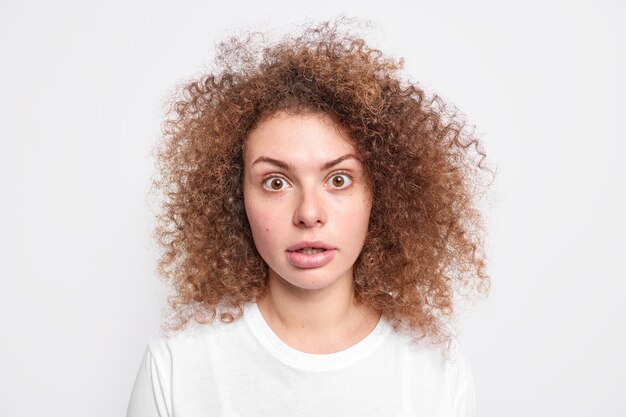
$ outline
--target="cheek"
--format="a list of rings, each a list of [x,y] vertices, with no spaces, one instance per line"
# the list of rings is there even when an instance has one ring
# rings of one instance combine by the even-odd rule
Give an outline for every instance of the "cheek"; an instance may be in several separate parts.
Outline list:
[[[354,229],[359,231],[364,237],[367,233],[368,227],[369,226],[370,212],[371,211],[369,207],[363,204],[358,211],[354,213],[353,220],[353,225]]]
[[[356,196],[347,204],[342,205],[340,209],[341,223],[354,233],[366,234],[368,228],[371,212],[371,200],[364,196]]]
[[[258,251],[263,255],[265,254],[271,242],[275,240],[273,236],[274,232],[276,229],[276,220],[266,210],[258,209],[260,208],[246,205],[246,211],[252,234],[255,245]]]
[[[267,215],[263,211],[253,207],[249,207],[246,204],[246,212],[251,229],[253,234],[260,233],[264,231],[270,232],[271,228],[270,224],[271,222]]]
[[[284,222],[284,215],[285,211],[283,206],[277,207],[276,203],[262,195],[255,190],[249,190],[244,185],[244,204],[245,210],[255,242],[269,238],[268,235],[272,235],[279,231],[281,227],[281,222]]]
[[[277,244],[280,240],[279,228],[272,217],[266,214],[251,210],[248,215],[251,228],[252,236],[255,247],[262,259],[269,265],[275,265],[278,245]]]

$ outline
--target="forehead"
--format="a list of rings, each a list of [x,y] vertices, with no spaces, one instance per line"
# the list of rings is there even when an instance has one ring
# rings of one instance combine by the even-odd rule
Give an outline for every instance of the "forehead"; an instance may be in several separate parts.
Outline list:
[[[244,160],[246,165],[251,164],[253,160],[260,156],[266,156],[292,162],[298,165],[310,163],[325,162],[347,153],[356,153],[355,147],[347,134],[328,115],[321,113],[292,114],[284,112],[280,112],[261,122],[251,131],[246,140],[244,151]]]

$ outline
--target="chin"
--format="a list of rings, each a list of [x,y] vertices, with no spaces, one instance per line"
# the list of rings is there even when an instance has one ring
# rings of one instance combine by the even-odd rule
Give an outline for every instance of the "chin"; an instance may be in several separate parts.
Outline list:
[[[306,290],[319,290],[331,286],[341,280],[342,276],[346,274],[346,272],[342,273],[333,272],[320,268],[315,270],[309,269],[301,269],[294,272],[291,271],[283,275],[273,272],[275,276],[294,287]]]

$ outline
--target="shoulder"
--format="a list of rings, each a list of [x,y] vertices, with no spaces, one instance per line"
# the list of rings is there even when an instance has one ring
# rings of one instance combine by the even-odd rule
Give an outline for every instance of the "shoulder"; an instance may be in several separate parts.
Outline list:
[[[454,416],[475,416],[475,390],[472,369],[461,342],[457,339],[450,342],[449,357],[446,368],[446,376],[448,381],[449,393]]]
[[[461,367],[467,366],[468,361],[463,342],[458,336],[450,335],[446,340],[439,342],[433,342],[426,339],[421,340],[411,343],[411,351],[424,354],[431,358],[432,361],[449,370]]]
[[[409,378],[414,389],[413,395],[415,403],[422,403],[437,402],[441,410],[447,410],[445,415],[462,416],[474,416],[475,396],[472,370],[462,342],[459,338],[453,336],[443,343],[435,343],[424,340],[418,341],[410,341],[407,348],[409,365],[411,374]]]
[[[453,336],[444,342],[436,343],[422,340],[411,344],[409,350],[414,358],[421,360],[422,364],[428,363],[433,370],[441,374],[445,379],[447,383],[452,385],[465,380],[470,376],[470,365],[462,342],[457,336]]]
[[[214,340],[232,340],[238,326],[242,325],[236,321],[232,323],[213,322],[206,324],[195,322],[190,322],[178,331],[168,330],[167,320],[149,338],[147,347],[138,372],[129,404],[127,415],[132,416],[163,415],[172,415],[175,392],[192,390],[196,387],[207,386],[211,367],[211,357],[210,353],[211,345],[220,345]],[[236,344],[237,340],[233,340],[230,344]]]
[[[393,331],[396,342],[405,346],[412,361],[417,361],[429,365],[450,377],[469,368],[469,364],[464,345],[462,340],[454,328],[447,326],[440,339],[434,340],[426,336],[420,338],[408,330]]]
[[[457,338],[453,338],[448,344],[446,352],[444,356],[445,362],[446,375],[451,387],[455,390],[459,389],[473,383],[472,376],[471,366],[461,340]]]
[[[168,318],[150,337],[148,343],[148,350],[151,356],[159,363],[166,363],[176,356],[193,356],[195,352],[205,349],[213,341],[236,337],[236,335],[241,333],[242,326],[245,326],[244,319],[245,318],[241,317],[229,323],[222,322],[217,318],[208,323],[201,323],[191,320],[178,330],[172,330],[168,325]]]
[[[453,416],[475,416],[475,392],[473,376],[471,365],[462,342],[458,337],[454,337],[445,346],[443,358],[443,368],[447,393]]]

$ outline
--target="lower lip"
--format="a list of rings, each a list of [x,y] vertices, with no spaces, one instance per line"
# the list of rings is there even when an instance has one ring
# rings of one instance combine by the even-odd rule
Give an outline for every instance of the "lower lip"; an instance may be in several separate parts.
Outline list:
[[[326,250],[322,252],[312,254],[308,254],[296,252],[292,252],[288,251],[287,254],[288,259],[291,264],[299,268],[315,268],[320,267],[325,265],[331,261],[335,255],[336,249]]]

